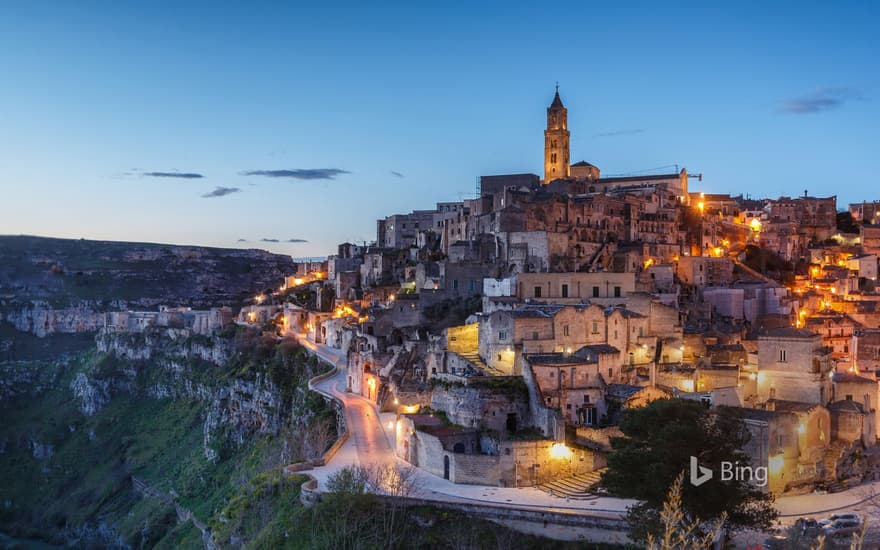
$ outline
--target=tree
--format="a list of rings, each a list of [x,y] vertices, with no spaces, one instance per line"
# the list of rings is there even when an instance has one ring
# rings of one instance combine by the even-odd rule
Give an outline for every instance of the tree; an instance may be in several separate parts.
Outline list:
[[[648,533],[662,533],[660,512],[669,489],[682,472],[688,471],[691,456],[697,457],[700,465],[719,473],[721,461],[746,466],[750,462],[742,449],[750,434],[735,409],[723,408],[712,412],[699,402],[676,399],[660,399],[643,407],[625,411],[620,427],[624,436],[611,439],[612,449],[602,483],[613,494],[643,501],[630,510],[632,534],[636,540],[646,540]],[[772,498],[745,480],[722,481],[719,474],[698,487],[685,483],[681,491],[681,505],[686,517],[714,521],[725,515],[730,527],[769,528],[778,514],[771,505]]]

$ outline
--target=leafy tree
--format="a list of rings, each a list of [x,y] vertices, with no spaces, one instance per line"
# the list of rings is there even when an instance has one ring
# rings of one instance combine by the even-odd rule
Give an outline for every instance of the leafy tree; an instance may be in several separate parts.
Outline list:
[[[649,533],[662,534],[661,511],[668,491],[681,473],[688,470],[691,456],[697,457],[700,464],[719,472],[722,460],[741,465],[749,465],[748,458],[741,449],[748,440],[749,433],[735,409],[721,408],[717,411],[709,411],[699,402],[675,399],[660,399],[644,407],[625,411],[620,427],[625,436],[611,439],[612,449],[607,470],[603,476],[603,485],[617,496],[637,499],[643,502],[631,508],[629,515],[633,538],[645,541]],[[717,475],[697,488],[687,482],[681,489],[681,508],[688,518],[714,522],[725,514],[730,527],[769,528],[777,515],[771,504],[772,498],[746,481],[723,481]]]

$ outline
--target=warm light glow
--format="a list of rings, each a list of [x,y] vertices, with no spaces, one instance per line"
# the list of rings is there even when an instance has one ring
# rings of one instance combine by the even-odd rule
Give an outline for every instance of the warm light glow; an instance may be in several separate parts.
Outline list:
[[[685,380],[681,381],[682,389],[687,392],[693,392],[694,390],[694,381],[692,380]]]
[[[403,414],[413,414],[418,413],[420,408],[419,405],[402,405],[400,408],[400,412]]]
[[[697,206],[700,211],[700,213],[703,213],[705,205],[704,206],[704,202],[700,201],[701,202],[698,202]]]
[[[716,257],[720,257],[722,254],[723,250],[719,247],[715,247],[713,250],[713,255]]]
[[[753,381],[757,379],[757,374],[753,372],[749,374],[749,379]]]
[[[572,453],[570,449],[563,443],[554,443],[551,447],[549,451],[551,458],[558,459],[572,459]]]
[[[255,296],[254,301],[258,304],[260,304],[265,300],[265,296],[264,296],[261,294]]]
[[[388,424],[388,428],[389,430],[394,428],[394,423],[393,421],[389,421]]]
[[[646,269],[650,267],[654,264],[654,260],[653,258],[649,258],[644,261],[644,268]]]
[[[393,294],[392,293],[389,297],[389,301],[393,301],[392,302],[396,299],[396,296]]]
[[[758,218],[753,218],[750,223],[750,226],[753,231],[757,232],[761,231],[761,223]]]
[[[302,278],[295,278],[294,280],[294,284],[297,286],[302,285],[304,281],[303,280]]]
[[[394,404],[397,405],[399,404],[399,402],[398,398],[395,398],[394,400]]]
[[[784,459],[783,455],[779,454],[768,458],[768,468],[771,475],[777,475],[781,473],[783,469],[784,465]]]

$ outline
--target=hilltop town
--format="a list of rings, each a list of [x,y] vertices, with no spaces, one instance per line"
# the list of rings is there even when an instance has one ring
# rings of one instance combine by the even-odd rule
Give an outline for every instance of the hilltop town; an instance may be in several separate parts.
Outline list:
[[[344,243],[324,262],[300,262],[278,289],[254,297],[238,314],[237,322],[292,336],[344,359],[346,390],[370,400],[382,411],[394,413],[395,453],[400,459],[454,483],[509,487],[538,486],[553,494],[582,498],[598,483],[622,412],[662,397],[701,401],[710,411],[722,406],[738,408],[752,436],[745,450],[754,466],[767,468],[772,495],[837,489],[880,476],[880,463],[870,451],[876,445],[880,351],[880,294],[876,290],[880,236],[880,202],[853,203],[841,212],[835,196],[758,198],[701,192],[701,177],[682,169],[667,174],[603,177],[599,167],[585,161],[571,163],[567,112],[558,91],[547,109],[543,173],[482,176],[477,197],[378,219],[374,243]]]

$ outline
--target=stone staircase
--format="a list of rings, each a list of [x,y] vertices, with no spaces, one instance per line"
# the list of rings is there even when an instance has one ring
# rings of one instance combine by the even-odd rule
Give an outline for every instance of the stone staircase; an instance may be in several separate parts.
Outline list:
[[[538,488],[553,495],[574,500],[591,500],[598,497],[592,491],[600,483],[601,476],[605,469],[601,469],[584,474],[576,474],[570,477],[555,480],[539,485]]]
[[[458,353],[459,356],[463,358],[475,367],[490,375],[499,376],[506,374],[497,369],[491,367],[485,363],[475,350],[474,352],[462,353]]]

